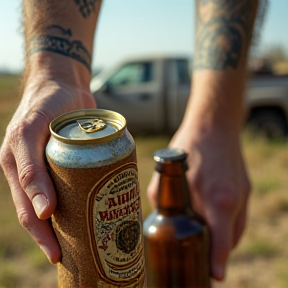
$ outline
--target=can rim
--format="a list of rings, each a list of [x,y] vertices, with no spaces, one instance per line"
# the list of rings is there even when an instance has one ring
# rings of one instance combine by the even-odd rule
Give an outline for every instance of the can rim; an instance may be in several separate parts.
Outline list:
[[[72,111],[61,115],[52,120],[49,126],[50,131],[52,136],[62,142],[72,144],[90,144],[95,142],[100,143],[106,142],[121,135],[124,131],[126,127],[126,120],[124,116],[117,112],[109,110],[104,109],[100,109],[81,109]],[[98,117],[103,119],[117,124],[118,130],[111,134],[96,138],[86,139],[72,139],[61,136],[56,132],[72,121],[77,119],[77,117],[82,117],[93,118]]]

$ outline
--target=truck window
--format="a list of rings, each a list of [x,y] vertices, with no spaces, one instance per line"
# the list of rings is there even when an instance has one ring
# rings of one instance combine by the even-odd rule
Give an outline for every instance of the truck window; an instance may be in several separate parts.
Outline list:
[[[110,78],[108,82],[109,86],[114,87],[123,86],[130,85],[128,86],[137,85],[142,83],[146,83],[152,81],[152,70],[153,64],[150,62],[142,62],[140,63],[130,63],[122,67]]]
[[[184,59],[183,60],[179,59],[176,63],[177,63],[177,69],[178,83],[185,84],[190,82],[190,77],[189,72],[188,61]]]

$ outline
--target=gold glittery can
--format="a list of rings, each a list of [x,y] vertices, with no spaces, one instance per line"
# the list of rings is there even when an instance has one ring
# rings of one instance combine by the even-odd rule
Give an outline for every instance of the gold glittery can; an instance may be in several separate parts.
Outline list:
[[[135,145],[133,138],[126,128],[126,122],[123,116],[113,111],[97,109],[74,111],[60,116],[51,122],[50,126],[51,136],[46,148],[46,154],[50,173],[55,185],[57,196],[57,208],[52,217],[52,224],[61,247],[62,259],[58,266],[58,279],[59,287],[64,288],[117,287],[145,287],[145,270],[142,229],[142,218]]]

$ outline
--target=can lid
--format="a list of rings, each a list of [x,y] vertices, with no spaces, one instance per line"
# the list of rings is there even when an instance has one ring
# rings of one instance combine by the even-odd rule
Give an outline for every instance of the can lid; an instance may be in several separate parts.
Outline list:
[[[159,163],[165,163],[170,162],[183,161],[187,158],[188,154],[182,149],[174,149],[166,148],[168,149],[164,149],[156,150],[154,153],[154,160]]]
[[[110,135],[114,133],[119,129],[112,124],[114,123],[109,123],[109,121],[101,120],[103,119],[96,118],[88,119],[90,118],[85,118],[83,119],[77,119],[58,130],[58,135],[64,137],[68,139],[94,139],[99,138]]]
[[[61,115],[51,122],[50,127],[51,132],[53,136],[58,138],[65,142],[74,142],[84,141],[86,142],[90,140],[100,141],[105,138],[107,141],[107,137],[112,136],[116,136],[115,134],[121,133],[126,126],[125,118],[121,115],[115,112],[107,110],[97,109],[88,109],[86,110],[79,110],[75,111],[65,114]]]

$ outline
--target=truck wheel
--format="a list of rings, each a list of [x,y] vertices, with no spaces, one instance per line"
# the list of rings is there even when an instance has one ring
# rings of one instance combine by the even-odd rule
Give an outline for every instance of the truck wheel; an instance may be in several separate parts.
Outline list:
[[[252,135],[259,136],[263,137],[270,140],[284,140],[287,138],[288,130],[287,123],[284,115],[278,111],[274,111],[264,110],[262,111],[258,111],[252,115],[248,123]]]

